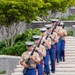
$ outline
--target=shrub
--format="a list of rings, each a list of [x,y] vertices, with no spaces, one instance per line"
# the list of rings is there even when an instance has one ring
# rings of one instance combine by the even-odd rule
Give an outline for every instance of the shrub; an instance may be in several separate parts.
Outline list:
[[[71,15],[67,17],[62,17],[60,18],[58,17],[56,18],[64,21],[71,20],[75,20],[75,15],[71,16],[73,15]]]
[[[67,31],[67,36],[73,36],[73,31],[71,30],[69,31]]]
[[[26,31],[22,34],[18,34],[15,42],[22,41],[28,41],[33,40],[32,36],[35,35],[40,35],[41,33],[39,29],[37,28],[33,30],[32,29],[24,30]]]
[[[0,43],[0,49],[6,46],[5,45],[5,44],[2,40]]]
[[[68,16],[68,19],[71,20],[75,20],[75,15],[71,16],[72,15]]]
[[[7,55],[11,55],[20,56],[23,52],[27,50],[26,45],[24,42],[17,42],[14,46],[6,48],[5,46],[0,52],[2,54]]]
[[[4,70],[0,72],[0,74],[6,74],[6,71]]]
[[[0,42],[1,43],[1,47],[0,47],[0,54],[4,54],[4,55],[15,55],[15,56],[20,56],[22,53],[28,49],[26,47],[25,41],[33,41],[33,38],[32,37],[33,35],[40,35],[41,33],[40,30],[37,28],[33,30],[32,29],[25,30],[25,32],[21,34],[18,34],[14,45],[7,48],[4,46],[4,44],[2,44],[3,42],[2,43]],[[3,46],[4,46],[4,47]]]

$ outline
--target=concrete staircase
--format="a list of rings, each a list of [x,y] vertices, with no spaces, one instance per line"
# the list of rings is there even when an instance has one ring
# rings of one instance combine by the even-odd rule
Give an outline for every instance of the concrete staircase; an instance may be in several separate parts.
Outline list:
[[[51,75],[75,75],[75,37],[69,36],[70,37],[66,37],[66,42],[65,51],[65,55],[66,61],[64,63],[63,61],[59,63],[56,63],[56,72],[55,73],[51,73]],[[22,74],[23,66],[21,66],[20,64],[16,66],[16,69],[14,69],[14,73],[10,74],[13,75],[24,75]]]
[[[56,63],[56,73],[52,74],[51,72],[51,75],[75,75],[75,37],[68,36],[70,37],[66,37],[66,42],[65,51],[65,55],[66,61],[64,63],[63,61],[59,63]]]

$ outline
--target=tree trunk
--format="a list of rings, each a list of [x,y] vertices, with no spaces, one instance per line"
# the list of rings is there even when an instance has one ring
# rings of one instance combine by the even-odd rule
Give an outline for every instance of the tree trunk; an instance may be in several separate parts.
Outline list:
[[[18,23],[14,23],[10,26],[7,28],[8,27],[3,27],[2,25],[1,29],[1,33],[3,37],[6,47],[13,46],[14,45],[17,34],[19,34],[19,33],[21,29],[24,24],[25,23],[20,22],[22,23],[19,22]]]

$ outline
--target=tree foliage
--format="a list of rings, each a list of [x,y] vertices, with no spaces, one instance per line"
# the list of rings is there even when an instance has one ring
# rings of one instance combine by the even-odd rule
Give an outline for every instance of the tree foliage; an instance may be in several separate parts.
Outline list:
[[[21,0],[16,1],[18,0],[1,0],[0,3],[0,24],[2,25],[6,25],[7,26],[13,23],[13,22],[17,22],[22,21],[30,22],[35,19],[36,19],[36,16],[39,11],[39,9],[43,7],[44,2],[41,0],[25,0],[27,1]]]
[[[59,11],[65,11],[65,8],[69,6],[67,5],[71,4],[69,3],[73,1],[74,0],[42,0],[46,3],[50,3],[52,5],[49,7],[49,11],[50,10],[54,12]]]
[[[29,22],[30,22],[35,19],[36,19],[36,16],[44,15],[45,14],[46,15],[49,9],[50,11],[51,9],[52,13],[53,13],[57,11],[61,11],[64,12],[66,8],[66,7],[71,6],[75,4],[75,1],[73,0],[1,0],[0,3],[0,24],[3,25],[7,25],[7,26],[14,22],[24,21]]]
[[[3,36],[5,39],[6,44],[10,45],[8,44],[10,44],[10,39],[11,41],[11,46],[13,45],[17,34],[19,33],[18,28],[18,27],[22,25],[19,25],[19,23],[24,21],[28,23],[30,23],[32,21],[37,19],[37,16],[43,16],[48,15],[48,11],[51,10],[52,13],[56,13],[56,11],[60,11],[64,12],[66,8],[67,7],[72,5],[70,4],[71,2],[74,6],[75,2],[73,3],[74,0],[0,0],[0,22],[1,28],[0,26],[1,30],[0,31],[1,31]],[[4,32],[6,29],[6,34],[4,34]]]
[[[21,28],[22,23],[20,26],[20,22],[24,21],[28,23],[29,23],[33,20],[36,19],[37,14],[38,16],[39,10],[39,9],[43,7],[44,2],[41,0],[1,0],[0,3],[0,21],[1,29],[0,30],[2,35],[5,40],[6,46],[8,47],[14,45],[14,42],[17,34],[19,33],[18,28]],[[6,32],[7,33],[4,32],[5,30]]]
[[[75,6],[75,0],[70,0],[69,4],[67,5],[70,7]]]

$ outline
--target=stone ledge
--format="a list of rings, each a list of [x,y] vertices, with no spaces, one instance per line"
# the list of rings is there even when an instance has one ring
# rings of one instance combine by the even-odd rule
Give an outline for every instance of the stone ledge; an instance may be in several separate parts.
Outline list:
[[[0,55],[0,58],[20,58],[20,56],[14,56],[4,55]]]
[[[11,75],[11,73],[13,73],[15,68],[17,67],[15,66],[19,64],[20,57],[18,56],[12,56],[8,55],[10,56],[6,55],[0,55],[0,71],[5,70],[6,71],[6,75]]]

